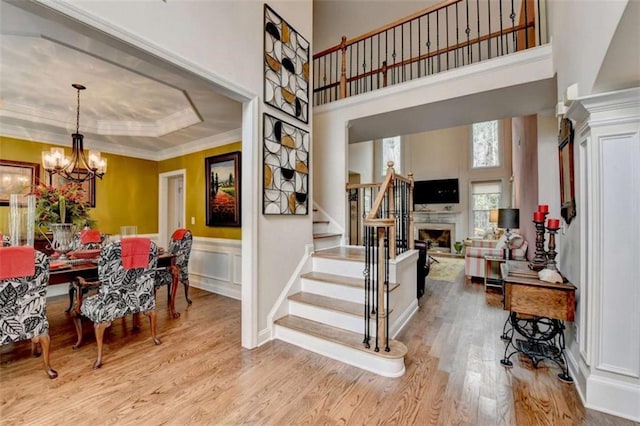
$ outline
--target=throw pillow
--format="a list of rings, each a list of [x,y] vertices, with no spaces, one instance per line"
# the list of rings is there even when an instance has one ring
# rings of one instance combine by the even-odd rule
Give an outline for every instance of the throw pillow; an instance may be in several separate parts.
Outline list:
[[[513,249],[517,249],[521,248],[524,243],[524,238],[519,234],[515,234],[515,233],[511,235],[510,242],[510,248]]]
[[[506,247],[506,236],[504,233],[498,240],[495,247],[497,249],[504,250]]]

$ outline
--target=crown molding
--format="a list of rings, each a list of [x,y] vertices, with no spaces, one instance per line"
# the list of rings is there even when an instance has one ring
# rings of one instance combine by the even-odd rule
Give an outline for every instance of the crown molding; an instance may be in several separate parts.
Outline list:
[[[176,147],[166,149],[158,152],[154,159],[160,161],[205,150],[225,145],[230,143],[242,141],[242,132],[241,127],[230,131],[196,140]]]

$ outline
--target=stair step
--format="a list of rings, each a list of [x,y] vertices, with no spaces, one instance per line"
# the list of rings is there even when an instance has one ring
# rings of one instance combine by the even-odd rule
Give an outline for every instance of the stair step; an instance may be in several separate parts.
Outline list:
[[[382,358],[395,359],[403,358],[407,352],[406,346],[402,343],[392,339],[389,340],[390,351],[386,352],[382,346],[379,352],[374,352],[375,341],[372,341],[371,348],[365,348],[362,342],[363,338],[362,334],[352,332],[299,317],[288,315],[275,321],[275,324],[342,345],[370,354],[374,354]]]
[[[301,278],[316,281],[342,285],[346,286],[359,288],[364,289],[364,278],[350,277],[346,276],[320,272],[313,271],[301,275]],[[390,287],[390,291],[392,291],[399,287],[399,283],[391,283]]]
[[[341,234],[337,233],[316,233],[312,235],[314,239],[322,239],[336,237],[341,237]]]
[[[328,258],[333,259],[353,261],[364,262],[365,258],[365,252],[363,247],[349,247],[341,246],[322,250],[318,250],[313,253],[314,257]]]
[[[289,300],[292,301],[314,306],[329,310],[352,315],[360,318],[363,314],[363,303],[357,303],[331,297],[305,292],[298,292],[288,297]],[[383,314],[379,317],[384,318],[387,314]],[[390,308],[389,313],[394,312]],[[375,314],[370,317],[374,318]]]
[[[363,305],[361,304],[333,298],[305,292],[299,292],[288,297],[289,300],[320,307],[345,313],[356,316],[361,316],[363,312]]]

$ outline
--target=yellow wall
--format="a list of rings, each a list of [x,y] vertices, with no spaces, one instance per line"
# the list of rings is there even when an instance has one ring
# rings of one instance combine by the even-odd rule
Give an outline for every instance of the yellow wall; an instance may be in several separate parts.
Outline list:
[[[158,173],[162,173],[182,169],[186,169],[186,209],[185,214],[188,227],[195,236],[234,239],[241,239],[241,228],[235,227],[207,227],[205,222],[206,208],[205,200],[206,196],[205,181],[205,158],[210,156],[223,154],[237,151],[241,151],[241,141],[195,153],[182,156],[159,162]],[[195,224],[191,224],[191,217],[195,217]]]
[[[241,229],[236,227],[206,227],[205,222],[205,171],[204,162],[207,157],[241,150],[241,141],[231,144],[158,162],[110,154],[103,154],[108,160],[108,170],[102,180],[96,179],[96,207],[91,209],[90,215],[97,223],[96,227],[105,233],[120,234],[120,225],[137,225],[139,234],[158,233],[158,174],[179,169],[186,169],[186,211],[187,225],[195,236],[234,239],[241,239]],[[0,159],[29,162],[40,164],[42,151],[56,145],[34,142],[0,136]],[[8,219],[9,207],[0,206],[0,232],[8,233]],[[40,167],[40,178],[48,182],[48,174]],[[191,217],[195,217],[195,224],[191,226]]]
[[[91,209],[90,216],[97,221],[96,228],[105,233],[119,234],[121,225],[137,225],[139,234],[158,233],[158,162],[110,154],[102,154],[108,161],[108,171],[102,180],[96,178],[96,207]],[[41,152],[55,145],[10,138],[0,136],[0,159],[29,162],[41,164]],[[8,217],[9,207],[0,206],[0,231],[8,232]],[[48,175],[40,166],[40,178],[48,184]],[[66,149],[68,155],[71,149]]]

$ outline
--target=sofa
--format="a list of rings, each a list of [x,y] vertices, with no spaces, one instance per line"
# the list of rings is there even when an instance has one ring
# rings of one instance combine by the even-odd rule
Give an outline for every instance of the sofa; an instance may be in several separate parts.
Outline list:
[[[506,237],[503,235],[499,240],[493,240],[471,239],[466,242],[465,263],[465,275],[469,278],[475,277],[484,279],[485,275],[485,263],[484,256],[490,256],[504,258],[504,254],[506,246]],[[528,244],[521,235],[513,233],[510,241],[511,249],[511,259],[516,260],[526,260]],[[499,278],[500,274],[500,266],[499,262],[490,262],[489,278]]]

